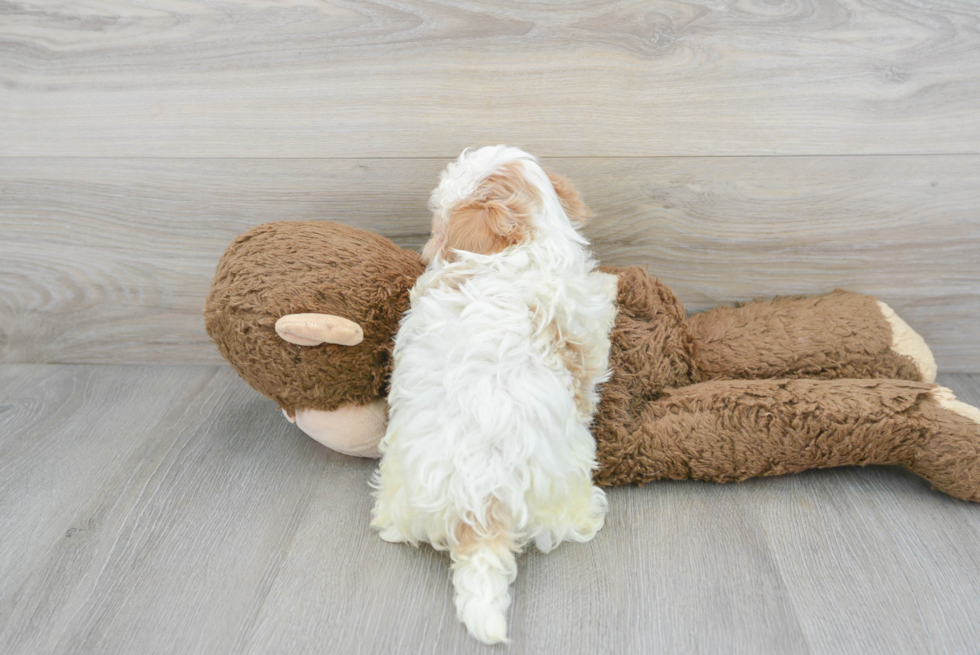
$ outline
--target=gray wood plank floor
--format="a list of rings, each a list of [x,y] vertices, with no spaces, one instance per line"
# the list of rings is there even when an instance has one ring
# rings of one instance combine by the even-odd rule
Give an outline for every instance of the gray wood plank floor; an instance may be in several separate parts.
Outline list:
[[[368,527],[370,461],[351,459],[324,449],[291,426],[227,367],[8,365],[0,366],[0,653],[466,653],[493,652],[469,638],[454,616],[446,559],[431,550],[382,543]],[[589,545],[566,544],[549,556],[533,552],[522,557],[510,619],[513,653],[968,653],[980,643],[980,507],[945,497],[901,469],[873,468],[830,470],[724,486],[701,483],[662,483],[612,490],[608,525]],[[967,402],[980,405],[980,376],[944,375],[939,379]]]

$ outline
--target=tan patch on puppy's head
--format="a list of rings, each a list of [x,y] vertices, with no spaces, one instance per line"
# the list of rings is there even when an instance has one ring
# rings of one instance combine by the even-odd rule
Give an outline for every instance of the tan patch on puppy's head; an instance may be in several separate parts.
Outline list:
[[[451,261],[453,257],[453,249],[482,254],[494,254],[528,239],[532,233],[531,219],[534,209],[540,202],[538,190],[528,182],[523,173],[523,167],[520,162],[512,162],[503,166],[481,182],[471,196],[450,209],[442,239],[441,250],[443,257]]]
[[[546,171],[559,199],[562,207],[573,224],[577,226],[584,225],[593,214],[589,207],[585,204],[577,190],[567,178],[550,171]]]

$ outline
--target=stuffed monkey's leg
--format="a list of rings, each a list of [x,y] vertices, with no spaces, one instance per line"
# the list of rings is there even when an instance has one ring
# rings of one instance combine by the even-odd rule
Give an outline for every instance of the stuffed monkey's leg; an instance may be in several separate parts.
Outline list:
[[[640,483],[663,478],[727,482],[827,467],[874,464],[903,465],[930,481],[935,488],[962,499],[980,502],[980,410],[955,400],[950,390],[931,384],[891,380],[738,380],[705,382],[666,392],[648,405],[628,430],[596,429],[600,467],[596,477],[601,485]]]
[[[737,308],[724,307],[691,316],[687,324],[697,343],[695,362],[700,379],[853,378],[885,378],[931,382],[935,379],[936,367],[932,354],[924,340],[886,305],[869,296],[836,290],[828,295],[752,302]]]

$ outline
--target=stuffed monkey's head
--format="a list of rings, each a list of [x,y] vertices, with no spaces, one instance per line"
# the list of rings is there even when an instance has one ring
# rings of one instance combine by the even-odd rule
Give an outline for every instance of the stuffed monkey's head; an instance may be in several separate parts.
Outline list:
[[[238,237],[221,257],[205,309],[206,328],[224,357],[253,388],[276,401],[291,415],[297,409],[335,410],[346,405],[367,403],[386,395],[392,345],[398,322],[408,306],[408,292],[423,269],[418,253],[402,249],[378,234],[327,221],[269,223],[255,228]],[[284,316],[307,314],[325,315],[333,328],[331,343],[308,345],[286,341],[277,334],[276,322]]]

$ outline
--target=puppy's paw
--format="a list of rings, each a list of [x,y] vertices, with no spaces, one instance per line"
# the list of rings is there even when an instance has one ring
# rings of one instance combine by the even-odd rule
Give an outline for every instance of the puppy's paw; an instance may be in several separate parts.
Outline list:
[[[382,540],[391,543],[407,543],[411,540],[393,525],[388,525],[380,530],[379,535]]]
[[[537,549],[544,553],[548,553],[564,541],[589,542],[603,526],[608,504],[604,491],[598,487],[587,483],[582,486],[581,490],[558,507],[550,507],[536,514],[534,522],[540,531],[534,538],[534,543]]]
[[[588,501],[583,503],[582,510],[576,514],[576,520],[574,526],[575,535],[572,539],[579,542],[589,542],[603,526],[608,507],[608,502],[605,492],[597,486],[591,486],[588,492]]]
[[[560,542],[560,535],[556,535],[555,531],[550,530],[536,536],[534,539],[534,544],[538,551],[546,554],[551,552]]]

